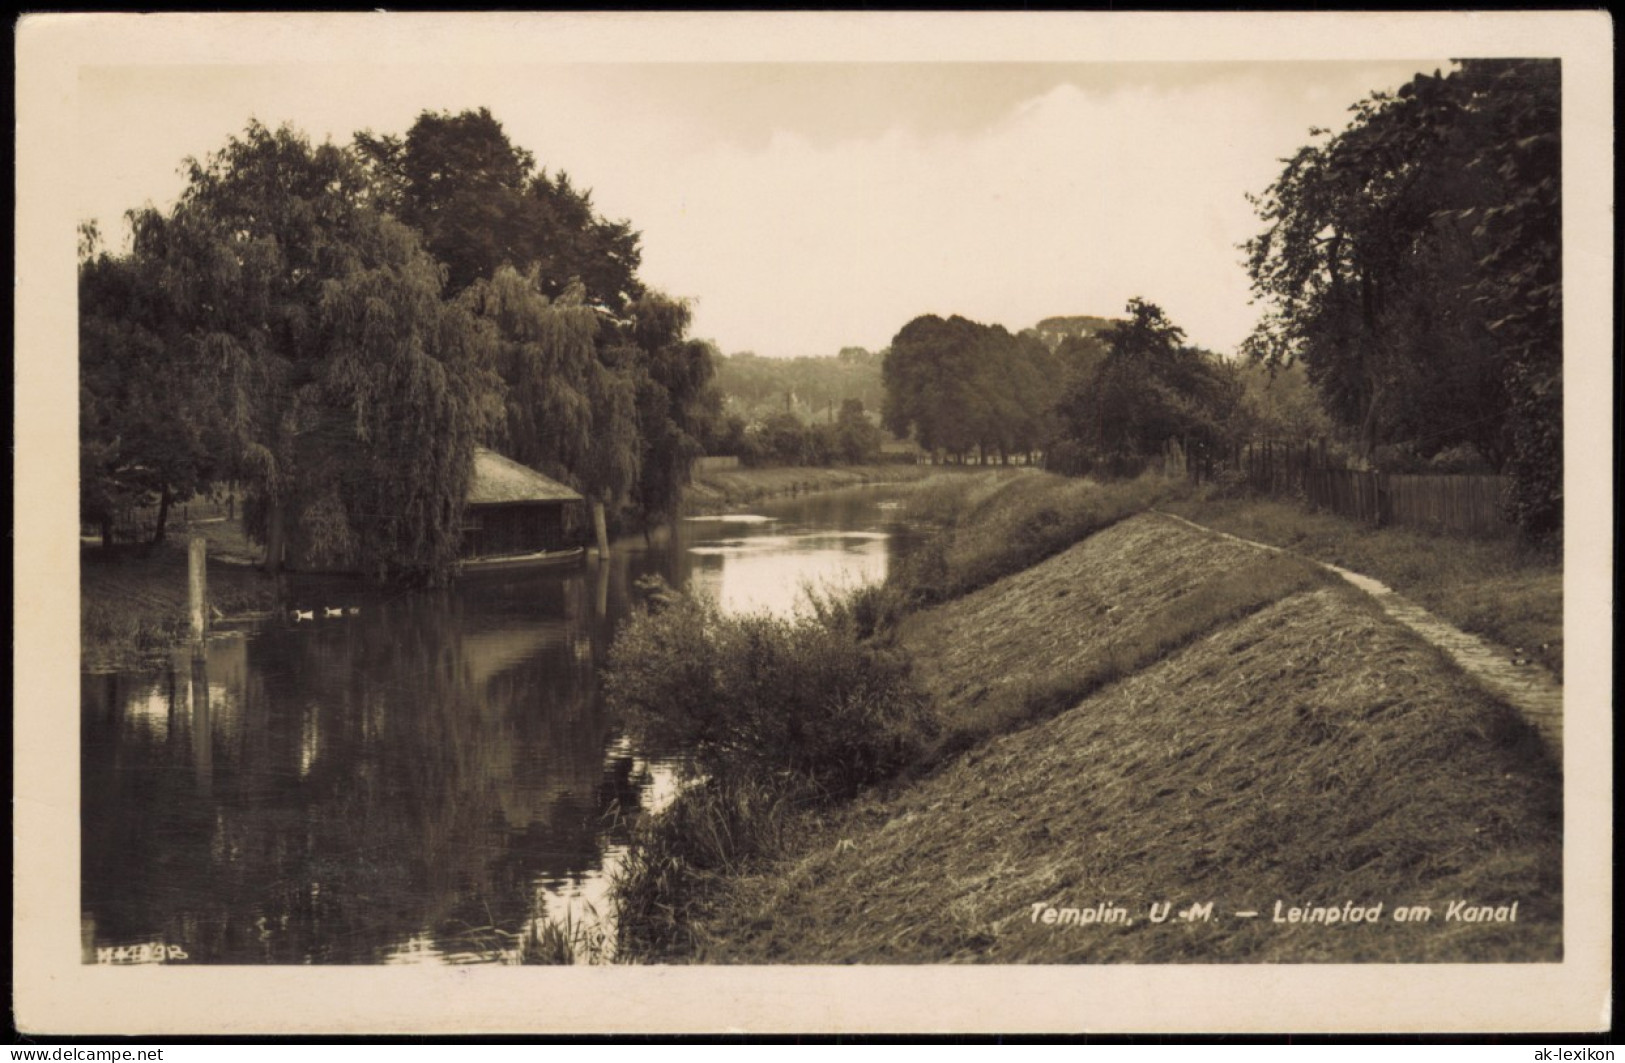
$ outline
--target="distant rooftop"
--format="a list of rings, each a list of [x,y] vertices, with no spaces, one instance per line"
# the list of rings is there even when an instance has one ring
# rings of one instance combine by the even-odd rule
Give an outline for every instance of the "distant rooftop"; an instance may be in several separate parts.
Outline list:
[[[566,486],[487,448],[476,447],[474,473],[467,499],[468,504],[495,504],[546,501],[566,502],[583,501],[583,496]]]

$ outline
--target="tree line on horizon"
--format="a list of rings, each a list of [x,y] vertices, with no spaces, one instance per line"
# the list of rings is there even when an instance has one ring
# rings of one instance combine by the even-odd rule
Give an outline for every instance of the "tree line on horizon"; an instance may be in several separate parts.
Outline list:
[[[1263,194],[1249,197],[1265,229],[1243,246],[1253,291],[1266,312],[1234,360],[1194,347],[1158,305],[1136,297],[1119,320],[1053,318],[1019,334],[959,317],[919,316],[899,330],[883,360],[885,427],[957,460],[1043,456],[1046,466],[1063,472],[1132,475],[1174,441],[1190,455],[1210,457],[1258,439],[1305,441],[1330,435],[1353,463],[1366,468],[1484,470],[1508,476],[1507,516],[1530,542],[1555,543],[1562,530],[1562,362],[1560,71],[1556,60],[1464,60],[1450,74],[1419,75],[1393,94],[1377,93],[1351,106],[1353,120],[1341,133],[1317,129]]]
[[[1321,425],[1263,400],[1270,381],[1185,342],[1183,333],[1156,304],[1137,298],[1129,300],[1123,318],[1047,318],[1070,325],[1016,332],[956,316],[921,315],[903,326],[887,351],[883,370],[887,388],[884,422],[894,433],[910,435],[923,447],[953,461],[1043,463],[1052,470],[1074,474],[1134,475],[1173,438],[1195,453],[1220,446],[1230,427],[1245,421],[1259,429],[1300,435]],[[1275,424],[1262,425],[1275,409]]]
[[[746,466],[821,466],[879,462],[887,435],[880,429],[878,414],[884,392],[880,369],[882,354],[850,345],[835,355],[768,358],[747,350],[715,358],[714,402],[702,442],[708,454],[735,456]]]
[[[315,144],[289,125],[273,130],[253,120],[218,153],[184,162],[186,185],[173,209],[129,211],[130,251],[110,254],[93,222],[80,226],[80,519],[105,529],[135,505],[157,504],[159,539],[170,505],[225,482],[245,485],[245,527],[263,544],[273,571],[286,555],[316,567],[351,566],[375,577],[439,583],[455,563],[475,447],[487,444],[607,505],[613,521],[645,526],[673,517],[698,442],[713,362],[710,346],[688,336],[689,307],[641,282],[639,235],[628,222],[604,220],[564,173],[549,174],[483,109],[456,114],[423,112],[404,136],[358,133],[351,145]]]
[[[130,250],[111,254],[92,222],[80,227],[80,519],[106,530],[133,507],[155,504],[159,538],[171,505],[225,482],[246,486],[245,522],[274,568],[285,554],[316,566],[353,566],[375,577],[437,583],[454,564],[475,446],[489,445],[607,505],[614,524],[645,528],[675,515],[693,456],[734,453],[753,465],[874,461],[887,431],[959,461],[1041,461],[1061,472],[1130,475],[1174,440],[1199,457],[1257,438],[1304,440],[1331,435],[1365,467],[1473,466],[1509,476],[1508,514],[1531,541],[1559,542],[1562,523],[1562,330],[1559,63],[1545,60],[1464,60],[1450,74],[1433,73],[1356,103],[1344,131],[1317,130],[1253,203],[1264,228],[1243,247],[1255,297],[1266,312],[1235,360],[1191,345],[1157,304],[1136,297],[1119,318],[1055,317],[1023,331],[928,313],[905,324],[882,353],[849,347],[836,357],[777,360],[721,352],[689,334],[689,306],[642,283],[639,233],[596,212],[589,195],[512,143],[488,111],[423,112],[403,136],[362,131],[343,147],[251,122],[218,153],[185,163],[186,185],[174,208],[129,211]]]

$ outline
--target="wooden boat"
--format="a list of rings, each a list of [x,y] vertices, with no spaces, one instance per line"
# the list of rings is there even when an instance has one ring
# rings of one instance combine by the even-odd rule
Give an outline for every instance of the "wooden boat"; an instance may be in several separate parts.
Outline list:
[[[474,575],[488,573],[508,573],[567,566],[580,561],[585,557],[586,547],[577,547],[569,549],[534,552],[530,553],[467,558],[458,562],[458,574],[463,575]]]

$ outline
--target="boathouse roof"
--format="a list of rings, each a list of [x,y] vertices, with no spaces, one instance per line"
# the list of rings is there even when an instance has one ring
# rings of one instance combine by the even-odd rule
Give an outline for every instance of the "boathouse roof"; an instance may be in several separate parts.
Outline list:
[[[583,502],[583,496],[563,484],[484,447],[476,447],[474,472],[467,499],[469,505],[535,502]]]

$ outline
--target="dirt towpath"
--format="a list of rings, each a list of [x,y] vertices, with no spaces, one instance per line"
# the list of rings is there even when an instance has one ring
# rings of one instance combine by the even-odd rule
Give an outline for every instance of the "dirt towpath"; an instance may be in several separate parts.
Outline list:
[[[1373,578],[1305,557],[1304,559],[1334,573],[1373,598],[1387,614],[1442,651],[1485,690],[1514,708],[1541,733],[1554,757],[1561,763],[1563,714],[1562,687],[1553,674],[1538,663],[1521,658],[1510,650],[1450,625]],[[1216,536],[1273,553],[1292,553],[1279,547],[1232,535],[1159,510],[1160,516]]]

